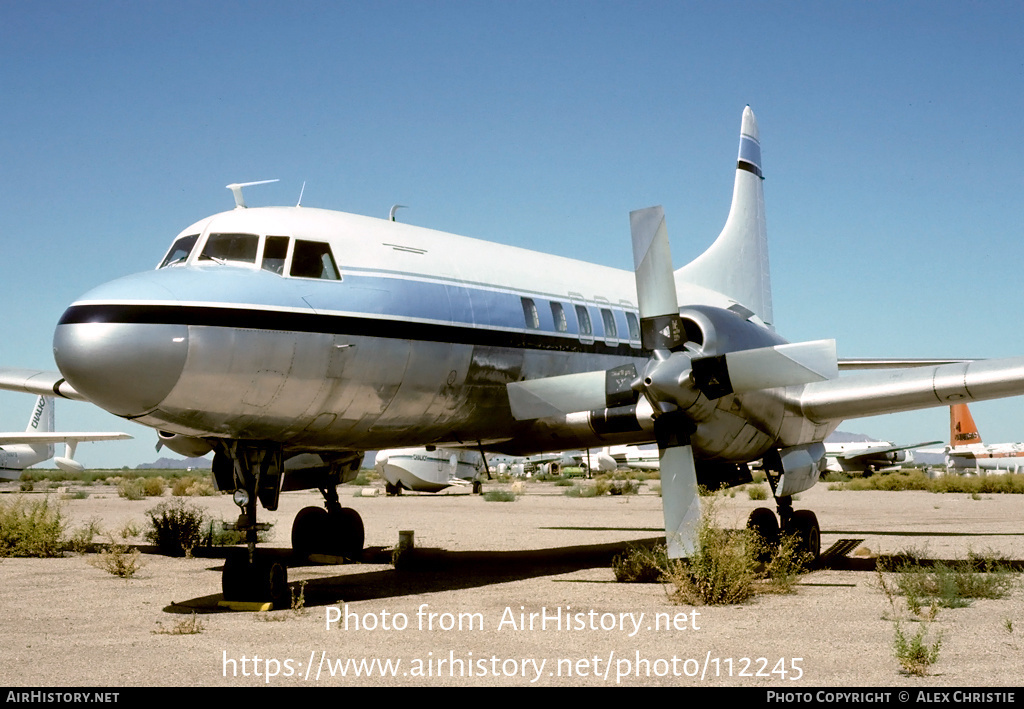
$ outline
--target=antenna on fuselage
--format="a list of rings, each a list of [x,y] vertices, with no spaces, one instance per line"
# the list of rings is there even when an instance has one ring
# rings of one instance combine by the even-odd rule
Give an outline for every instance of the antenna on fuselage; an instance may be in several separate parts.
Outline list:
[[[298,200],[297,207],[300,207],[301,205],[302,198],[304,194],[304,191],[306,184],[305,180],[300,191],[300,195]]]
[[[404,205],[396,204],[391,207],[389,214],[389,221],[396,221],[396,213],[398,209],[405,208],[409,208]]]
[[[233,183],[226,186],[227,189],[231,190],[234,196],[236,208],[247,208],[243,197],[242,190],[245,187],[272,183],[280,181],[277,179],[270,179],[272,180],[267,180],[243,183]]]

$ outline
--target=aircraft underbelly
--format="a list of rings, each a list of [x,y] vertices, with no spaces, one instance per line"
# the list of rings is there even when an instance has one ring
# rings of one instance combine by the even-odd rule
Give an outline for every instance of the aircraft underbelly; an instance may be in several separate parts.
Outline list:
[[[290,447],[313,449],[371,449],[422,444],[427,441],[473,441],[506,438],[524,427],[511,417],[505,385],[521,379],[605,368],[622,363],[623,357],[506,347],[461,344],[391,338],[205,326],[189,326],[188,355],[178,383],[157,409],[136,420],[169,432],[186,435],[281,441]]]

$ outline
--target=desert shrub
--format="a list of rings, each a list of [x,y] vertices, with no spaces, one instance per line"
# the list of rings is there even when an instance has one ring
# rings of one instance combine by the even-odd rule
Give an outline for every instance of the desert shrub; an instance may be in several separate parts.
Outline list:
[[[61,505],[51,503],[48,497],[40,497],[28,503],[20,494],[0,503],[0,556],[31,557],[52,557],[61,555],[65,545],[63,539],[66,523]]]
[[[894,574],[896,592],[905,597],[908,607],[919,615],[922,608],[931,605],[944,608],[966,607],[977,598],[994,599],[1005,598],[1017,584],[1017,576],[1010,567],[992,556],[980,557],[973,554],[965,561],[949,563],[940,561],[928,566],[921,565],[916,554],[907,554],[879,563],[880,571]]]
[[[764,487],[760,485],[756,485],[751,487],[747,488],[748,497],[752,500],[765,500],[768,498],[768,494]]]
[[[664,546],[658,546],[653,549],[631,546],[627,551],[613,558],[612,566],[616,581],[623,583],[655,583],[662,580],[669,563]]]
[[[118,495],[123,498],[130,500],[141,500],[146,497],[144,480],[139,478],[127,478],[121,480],[118,484]]]
[[[162,496],[166,488],[166,482],[161,476],[154,477],[140,478],[143,492],[147,497]]]
[[[176,497],[211,496],[217,494],[211,481],[207,477],[187,476],[183,476],[174,480],[171,486],[171,494]]]
[[[763,540],[749,529],[737,530],[724,529],[718,524],[716,504],[719,498],[705,497],[702,501],[702,513],[697,532],[697,548],[688,560],[668,560],[663,573],[674,589],[669,594],[674,602],[692,604],[724,605],[742,602],[759,593],[791,593],[800,575],[806,570],[807,555],[799,550],[798,540],[792,535],[784,535],[768,555],[764,554]],[[768,560],[764,564],[759,560],[766,556]]]
[[[613,481],[609,484],[608,495],[635,495],[639,493],[639,488],[640,484],[637,480],[629,479],[627,480],[617,480]]]
[[[89,559],[89,564],[121,578],[127,579],[132,578],[143,565],[140,552],[135,548],[130,548],[127,544],[112,541],[109,545],[98,554]]]
[[[146,534],[147,539],[156,545],[160,553],[170,556],[190,556],[193,549],[205,542],[206,520],[205,510],[188,502],[178,499],[174,499],[160,504],[147,511],[151,527]]]
[[[93,549],[95,538],[104,532],[97,517],[91,517],[86,524],[72,532],[65,544],[65,548],[73,552],[80,553],[87,553]]]
[[[514,502],[517,498],[515,493],[510,491],[496,490],[492,490],[486,492],[483,496],[484,500],[490,502]]]
[[[926,623],[921,624],[917,633],[911,639],[906,637],[899,622],[894,622],[895,635],[893,645],[894,654],[905,672],[917,676],[923,676],[927,674],[930,667],[937,661],[941,645],[941,635],[930,645],[925,639],[928,628]]]

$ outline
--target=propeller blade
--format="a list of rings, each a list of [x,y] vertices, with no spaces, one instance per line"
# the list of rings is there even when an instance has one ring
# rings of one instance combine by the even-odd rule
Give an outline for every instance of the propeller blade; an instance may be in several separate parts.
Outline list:
[[[669,243],[663,207],[657,206],[631,212],[630,217],[635,273],[641,329],[641,340],[644,348],[674,350],[682,346],[687,337],[678,310],[678,303]]]
[[[637,403],[638,395],[631,385],[638,377],[635,365],[626,364],[604,371],[597,371],[509,383],[507,389],[512,414],[518,421],[556,416],[585,411],[631,405]]]
[[[681,413],[673,412],[660,415],[655,421],[655,433],[658,441],[663,510],[665,522],[667,551],[669,558],[689,558],[698,547],[698,529],[701,516],[695,465],[690,437],[694,428],[692,422]]]
[[[506,386],[513,417],[519,420],[526,420],[551,417],[577,412],[605,408],[606,394],[606,371],[594,371],[584,373],[564,375],[510,383]]]
[[[695,358],[692,363],[692,377],[697,387],[710,399],[719,398],[728,394],[817,382],[838,377],[838,366],[834,339],[808,342],[787,344],[734,352],[712,357]]]

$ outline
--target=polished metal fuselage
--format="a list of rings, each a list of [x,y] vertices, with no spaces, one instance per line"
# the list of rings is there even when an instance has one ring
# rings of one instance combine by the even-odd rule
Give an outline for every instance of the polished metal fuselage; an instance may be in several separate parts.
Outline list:
[[[63,375],[81,394],[114,413],[164,431],[199,438],[273,442],[290,451],[365,450],[435,444],[458,444],[518,454],[652,440],[651,412],[642,399],[633,413],[634,426],[600,427],[589,412],[555,419],[516,421],[510,412],[505,386],[510,382],[611,368],[629,362],[641,372],[649,358],[627,318],[636,317],[634,273],[369,218],[305,208],[239,209],[206,219],[181,232],[200,235],[198,248],[186,262],[116,280],[89,292],[69,308],[54,334],[55,357]],[[692,441],[698,458],[749,462],[776,444],[787,419],[798,415],[784,405],[782,389],[710,400],[699,397],[688,410],[698,427]],[[212,232],[240,232],[324,240],[332,245],[342,280],[285,277],[258,267],[196,260],[204,239]],[[683,288],[680,302],[693,304],[688,317],[703,330],[706,354],[778,344],[784,341],[760,323],[724,309],[735,303],[709,290]]]

